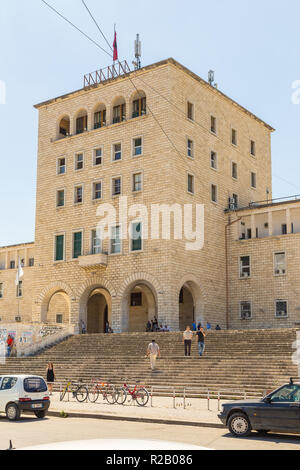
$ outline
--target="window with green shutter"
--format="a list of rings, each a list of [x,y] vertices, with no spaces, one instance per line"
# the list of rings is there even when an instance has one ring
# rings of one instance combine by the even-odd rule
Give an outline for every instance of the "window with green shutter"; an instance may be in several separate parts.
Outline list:
[[[141,251],[142,249],[142,224],[140,223],[134,223],[132,224],[132,228],[131,239],[132,237],[131,244],[131,251]]]
[[[73,234],[73,259],[77,259],[78,257],[82,255],[82,232],[78,232]]]
[[[60,236],[56,236],[55,256],[55,261],[63,261],[64,259],[64,235],[58,235]]]

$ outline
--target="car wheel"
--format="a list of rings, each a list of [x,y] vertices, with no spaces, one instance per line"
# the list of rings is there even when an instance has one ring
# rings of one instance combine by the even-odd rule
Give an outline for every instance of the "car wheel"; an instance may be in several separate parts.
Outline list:
[[[17,405],[13,403],[10,404],[6,406],[6,415],[8,420],[12,421],[16,421],[20,419],[20,411]]]
[[[45,418],[46,414],[46,411],[36,411],[35,414],[36,417],[40,419],[41,419]]]
[[[250,435],[252,430],[252,428],[250,422],[248,418],[245,414],[241,413],[234,413],[230,418],[228,423],[229,431],[236,437],[246,437]]]

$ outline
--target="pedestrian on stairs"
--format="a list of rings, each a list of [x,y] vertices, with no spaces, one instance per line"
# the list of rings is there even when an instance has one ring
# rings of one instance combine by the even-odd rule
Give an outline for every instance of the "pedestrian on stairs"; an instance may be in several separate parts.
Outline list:
[[[191,351],[192,341],[194,334],[189,326],[188,325],[184,333],[183,334],[183,342],[185,349],[185,357],[190,357],[191,355]]]
[[[54,367],[53,363],[49,362],[47,366],[46,372],[47,376],[47,382],[50,394],[51,397],[52,395],[53,389],[53,385],[55,381],[55,374]]]
[[[161,356],[160,349],[158,345],[155,340],[152,340],[152,344],[151,342],[148,346],[147,353],[147,357],[151,356],[150,357],[150,362],[152,371],[156,370],[155,369],[156,361],[158,359],[156,358]]]
[[[200,357],[202,357],[205,351],[205,336],[206,336],[203,328],[201,327],[196,334],[198,338],[198,348]]]

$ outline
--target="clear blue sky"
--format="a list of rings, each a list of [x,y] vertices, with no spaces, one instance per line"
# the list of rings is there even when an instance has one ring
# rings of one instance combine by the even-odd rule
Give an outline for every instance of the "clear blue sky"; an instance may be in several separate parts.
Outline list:
[[[300,119],[300,105],[293,105],[291,101],[293,81],[300,80],[299,28],[300,0],[216,0],[209,2],[202,0],[116,0],[108,2],[97,0],[86,0],[106,34],[113,42],[113,24],[117,23],[119,55],[131,61],[133,57],[133,42],[138,31],[141,35],[143,51],[143,66],[172,56],[206,80],[208,69],[216,70],[216,79],[222,91],[275,127],[277,131],[273,136],[273,183],[274,197],[300,194],[300,141],[299,137]],[[0,0],[0,35],[1,45],[0,80],[5,81],[7,89],[7,105],[0,105],[1,182],[0,187],[1,209],[0,245],[25,242],[34,240],[35,195],[37,142],[37,111],[33,108],[33,104],[82,87],[84,74],[110,64],[110,59],[46,7],[40,0]],[[106,47],[95,26],[85,11],[80,0],[47,0],[90,35]]]

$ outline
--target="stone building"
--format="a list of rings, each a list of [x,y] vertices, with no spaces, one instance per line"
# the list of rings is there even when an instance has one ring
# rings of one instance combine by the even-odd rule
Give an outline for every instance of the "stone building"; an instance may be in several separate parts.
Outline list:
[[[281,206],[267,204],[265,209],[250,203],[272,199],[271,156],[271,135],[273,128],[174,60],[169,59],[130,73],[113,72],[110,77],[99,71],[94,84],[87,85],[82,89],[37,105],[39,121],[35,244],[0,249],[0,316],[2,321],[30,321],[43,324],[72,324],[77,330],[82,319],[90,333],[103,332],[108,321],[115,332],[144,331],[147,321],[157,317],[160,324],[167,325],[173,330],[182,329],[194,320],[234,328],[294,326],[297,319],[297,260],[293,258],[297,251],[297,236],[291,233],[292,221],[297,232],[298,202]],[[99,230],[99,209],[110,203],[119,215],[120,201],[124,205],[125,195],[129,212],[133,206],[152,214],[154,205],[172,214],[188,205],[204,207],[204,244],[201,249],[190,251],[186,249],[187,239],[172,236],[175,223],[170,217],[171,237],[144,237],[147,226],[143,217],[135,215],[110,224],[110,238],[102,240]],[[276,251],[286,251],[288,259],[287,272],[272,276],[272,260]],[[21,293],[16,296],[15,271],[18,256],[23,260],[24,270]],[[274,313],[276,302],[281,299],[288,301],[292,316],[278,318]],[[240,278],[239,267],[240,257],[251,256],[251,276]],[[282,213],[287,219],[287,234],[278,234]],[[163,224],[157,218],[151,220],[154,229]]]

